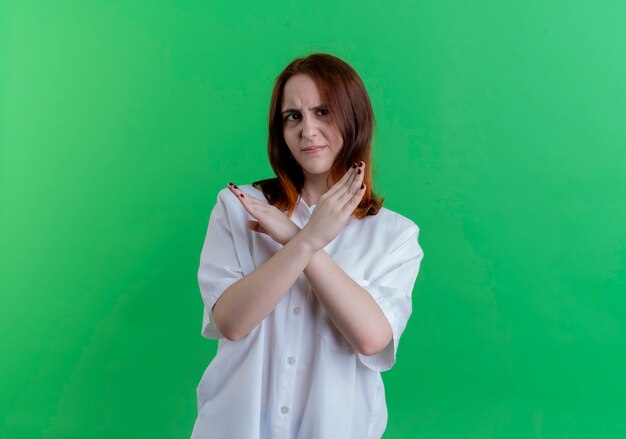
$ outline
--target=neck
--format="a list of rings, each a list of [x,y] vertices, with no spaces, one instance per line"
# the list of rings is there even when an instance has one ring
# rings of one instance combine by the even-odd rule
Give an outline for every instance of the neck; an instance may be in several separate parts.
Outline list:
[[[301,196],[307,204],[307,205],[311,206],[318,203],[320,197],[330,189],[326,183],[327,174],[321,174],[319,175],[306,175]],[[333,182],[328,182],[331,184]]]

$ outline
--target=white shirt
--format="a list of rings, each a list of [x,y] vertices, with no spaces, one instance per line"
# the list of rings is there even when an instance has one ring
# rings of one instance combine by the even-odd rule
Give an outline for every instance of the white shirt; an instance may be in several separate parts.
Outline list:
[[[369,357],[356,352],[329,319],[303,272],[271,313],[240,341],[231,341],[221,336],[214,323],[211,311],[220,294],[230,285],[257,268],[283,247],[268,236],[246,229],[246,221],[252,219],[229,189],[222,189],[211,214],[200,260],[198,279],[204,306],[201,336],[219,339],[218,351],[203,375],[197,388],[198,414],[191,438],[232,439],[284,439],[381,438],[386,426],[387,412],[383,383],[380,372],[391,368],[394,363],[399,340],[411,312],[411,295],[423,255],[417,240],[419,229],[411,220],[385,208],[376,215],[360,219],[351,218],[338,236],[324,249],[347,274],[372,295],[391,325],[394,338],[383,351]],[[300,228],[306,224],[315,206],[310,207],[300,198],[292,219]],[[250,185],[241,185],[243,191],[264,201],[263,193]]]

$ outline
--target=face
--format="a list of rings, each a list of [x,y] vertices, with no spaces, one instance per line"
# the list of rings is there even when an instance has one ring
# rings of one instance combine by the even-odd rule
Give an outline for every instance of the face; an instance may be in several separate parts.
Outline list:
[[[281,110],[282,114],[284,139],[292,154],[303,170],[305,178],[314,176],[327,175],[332,166],[335,158],[343,146],[343,139],[341,133],[331,121],[327,107],[320,97],[318,89],[314,81],[310,76],[303,74],[298,74],[291,77],[284,86],[283,100]]]

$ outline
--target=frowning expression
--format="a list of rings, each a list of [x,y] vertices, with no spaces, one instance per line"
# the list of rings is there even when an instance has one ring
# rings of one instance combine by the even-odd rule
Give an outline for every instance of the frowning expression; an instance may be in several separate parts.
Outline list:
[[[311,77],[305,74],[298,74],[291,77],[285,84],[281,109],[283,124],[283,133],[285,141],[292,154],[303,170],[305,178],[309,176],[327,174],[331,168],[335,158],[343,146],[343,138],[340,132],[332,121],[327,106],[321,99],[317,85]]]

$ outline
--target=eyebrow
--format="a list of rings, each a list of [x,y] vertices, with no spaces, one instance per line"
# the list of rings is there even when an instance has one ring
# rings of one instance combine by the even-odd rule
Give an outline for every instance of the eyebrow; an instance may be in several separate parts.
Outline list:
[[[310,108],[309,107],[309,111],[324,109],[327,109],[327,106],[323,104],[317,106]],[[298,112],[301,110],[293,108],[289,108],[284,110],[280,113],[283,114],[293,112]]]

